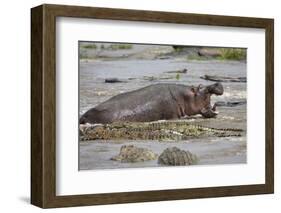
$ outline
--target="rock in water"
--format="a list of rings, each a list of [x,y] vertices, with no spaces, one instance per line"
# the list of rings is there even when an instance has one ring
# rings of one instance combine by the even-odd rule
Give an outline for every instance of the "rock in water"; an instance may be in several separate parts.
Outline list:
[[[171,165],[175,166],[182,165],[190,165],[197,164],[198,160],[198,157],[190,152],[182,150],[176,147],[172,147],[165,149],[162,153],[158,158],[158,164],[167,165]]]
[[[141,162],[150,160],[154,160],[157,158],[157,154],[153,153],[151,150],[144,148],[140,148],[133,145],[123,145],[120,150],[120,151],[119,155],[116,156],[111,158],[111,160],[130,163],[137,162]]]

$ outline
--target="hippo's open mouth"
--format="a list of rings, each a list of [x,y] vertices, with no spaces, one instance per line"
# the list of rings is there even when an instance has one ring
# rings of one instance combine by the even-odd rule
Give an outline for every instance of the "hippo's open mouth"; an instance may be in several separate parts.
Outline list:
[[[202,116],[204,116],[206,118],[210,118],[214,117],[218,115],[218,112],[216,110],[216,103],[212,105],[210,102],[207,107],[204,107],[201,111]],[[214,95],[219,96],[223,94],[224,92],[223,85],[220,83],[216,83],[207,87],[207,91],[211,94],[209,95]]]
[[[218,115],[218,112],[216,110],[216,102],[212,107],[211,103],[208,107],[206,107],[201,110],[201,114],[206,118],[212,118]]]

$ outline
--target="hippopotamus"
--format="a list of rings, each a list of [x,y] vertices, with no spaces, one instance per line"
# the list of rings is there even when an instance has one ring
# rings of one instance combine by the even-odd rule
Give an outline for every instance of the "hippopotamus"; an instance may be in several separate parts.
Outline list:
[[[79,120],[80,124],[87,124],[85,123],[95,124],[99,123],[104,124],[116,122],[148,122],[152,121],[178,119],[194,115],[199,114],[206,118],[210,118],[215,117],[218,113],[216,110],[216,105],[211,106],[211,95],[222,95],[224,90],[221,82],[206,86],[200,85],[196,87],[178,84],[159,83],[135,90],[117,95],[89,110],[83,114]]]

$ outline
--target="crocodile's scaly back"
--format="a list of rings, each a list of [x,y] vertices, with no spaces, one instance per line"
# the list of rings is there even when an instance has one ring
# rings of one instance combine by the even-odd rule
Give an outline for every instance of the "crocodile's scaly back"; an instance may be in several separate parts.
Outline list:
[[[211,136],[220,137],[241,136],[243,131],[242,129],[226,128],[217,128],[209,127],[198,125],[194,125],[189,123],[185,121],[164,121],[160,122],[121,122],[109,124],[103,124],[89,125],[81,126],[80,130],[80,139],[83,140],[160,140],[169,140],[173,141],[184,140],[194,137]]]

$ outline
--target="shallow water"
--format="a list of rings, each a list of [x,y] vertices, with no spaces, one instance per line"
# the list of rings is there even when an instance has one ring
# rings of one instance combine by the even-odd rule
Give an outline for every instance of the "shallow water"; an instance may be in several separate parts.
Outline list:
[[[204,80],[199,77],[206,74],[213,75],[219,75],[233,77],[246,77],[246,63],[234,61],[189,61],[184,58],[162,59],[138,59],[128,57],[121,60],[110,60],[80,61],[80,115],[89,109],[93,107],[115,95],[157,83],[173,83],[198,86],[196,85],[200,84],[206,85],[215,83],[213,82]],[[166,148],[170,146],[176,146],[183,149],[188,150],[197,155],[200,159],[199,164],[217,164],[246,163],[246,104],[234,107],[218,107],[219,114],[217,118],[207,119],[196,116],[188,121],[192,123],[199,124],[206,126],[222,128],[241,128],[245,130],[243,137],[234,137],[220,138],[208,137],[191,139],[186,141],[175,142],[141,141],[94,141],[80,142],[80,160],[79,164],[81,170],[90,169],[106,169],[128,167],[137,167],[158,166],[157,160],[137,163],[122,163],[110,160],[110,158],[118,154],[121,146],[125,144],[133,144],[139,147],[145,147],[150,149],[159,154]],[[229,101],[246,100],[246,83],[223,83],[225,91],[222,96],[212,96],[212,102],[219,101]],[[105,78],[117,78],[126,81],[126,83],[104,83]],[[180,74],[178,79],[175,73],[166,73],[170,71],[185,69],[189,70],[184,74]],[[153,76],[157,80],[150,81],[145,79]]]
[[[80,144],[80,170],[99,169],[129,168],[128,167],[134,168],[159,166],[157,160],[153,160],[144,162],[130,163],[122,163],[110,160],[111,157],[118,155],[121,146],[131,144],[135,145],[138,147],[145,147],[160,155],[162,151],[168,147],[176,146],[177,147],[184,150],[188,150],[198,156],[200,160],[198,165],[230,164],[235,163],[246,163],[246,148],[245,137],[234,138],[230,137],[221,139],[217,138],[207,138],[193,139],[185,141],[175,142],[142,141],[128,141],[124,142],[108,141],[104,143],[94,141],[84,142]]]

